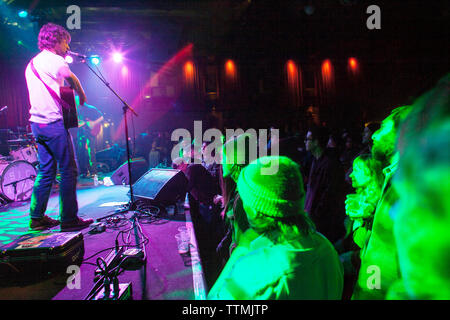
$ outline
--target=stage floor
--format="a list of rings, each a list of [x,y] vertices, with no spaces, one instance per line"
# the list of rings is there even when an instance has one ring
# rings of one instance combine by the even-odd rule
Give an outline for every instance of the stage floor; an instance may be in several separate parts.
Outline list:
[[[146,245],[147,261],[145,266],[136,271],[126,271],[118,276],[120,283],[132,283],[132,300],[203,300],[205,296],[204,278],[201,263],[197,249],[197,245],[189,211],[172,215],[160,214],[150,219],[140,219],[142,231],[149,240]],[[80,269],[80,285],[77,289],[67,285],[71,273],[49,275],[28,283],[0,283],[0,299],[55,300],[84,300],[94,284],[94,275],[96,259],[100,257],[105,258],[115,244],[115,240],[120,231],[128,230],[131,225],[129,220],[134,212],[129,212],[124,215],[115,215],[121,218],[120,222],[109,221],[104,232],[93,234],[89,233],[90,228],[82,229],[85,249],[84,259],[91,258],[82,262]],[[129,186],[108,186],[100,185],[96,187],[89,183],[79,183],[78,193],[79,214],[80,218],[89,218],[98,219],[112,214],[125,203],[129,202]],[[14,202],[0,208],[0,247],[29,232],[28,230],[30,201],[25,202]],[[175,236],[182,225],[191,230],[191,246],[190,253],[179,255]],[[56,187],[50,198],[46,214],[53,218],[58,220],[58,191]],[[60,227],[55,227],[50,232],[58,232]],[[135,233],[131,233],[133,239]],[[121,244],[123,239],[119,237]]]

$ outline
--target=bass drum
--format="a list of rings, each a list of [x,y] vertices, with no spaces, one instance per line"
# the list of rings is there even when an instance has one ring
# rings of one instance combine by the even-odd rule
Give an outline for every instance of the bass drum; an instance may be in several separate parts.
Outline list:
[[[19,161],[15,161],[6,166],[1,174],[0,183],[1,191],[4,197],[5,197],[10,201],[26,201],[30,199],[33,190],[34,182],[36,178],[37,174],[35,167],[26,161],[20,160]]]

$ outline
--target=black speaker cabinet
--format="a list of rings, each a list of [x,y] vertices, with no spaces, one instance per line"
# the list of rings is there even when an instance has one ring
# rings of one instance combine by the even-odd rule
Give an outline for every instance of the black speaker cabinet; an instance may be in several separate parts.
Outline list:
[[[130,161],[132,179],[131,183],[134,184],[148,169],[148,164],[144,158],[135,158]],[[111,176],[111,181],[116,185],[122,185],[123,183],[127,185],[130,184],[130,181],[128,169],[128,163],[127,161],[119,167]]]
[[[145,173],[133,186],[133,192],[136,199],[146,199],[164,205],[174,204],[179,199],[184,200],[187,190],[187,186],[188,182],[186,177],[182,171],[173,169],[166,169],[154,168]]]

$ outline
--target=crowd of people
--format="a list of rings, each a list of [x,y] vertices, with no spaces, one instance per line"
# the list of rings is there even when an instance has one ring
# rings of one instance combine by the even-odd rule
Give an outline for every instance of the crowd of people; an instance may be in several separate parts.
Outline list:
[[[433,88],[410,105],[395,108],[383,121],[366,123],[360,133],[360,142],[345,131],[340,134],[332,133],[324,127],[310,127],[304,137],[290,137],[277,141],[279,154],[249,160],[248,140],[246,134],[225,141],[222,161],[213,165],[208,161],[205,146],[198,148],[192,145],[190,157],[198,159],[197,163],[176,159],[171,166],[186,173],[192,215],[206,276],[209,299],[450,299],[448,248],[450,244],[450,237],[447,230],[450,222],[447,194],[449,190],[449,134],[450,125],[448,93],[450,76],[446,76]],[[264,170],[276,163],[278,170],[271,174],[264,174]],[[244,149],[236,148],[240,140],[247,141]],[[225,147],[234,145],[233,154]]]
[[[198,145],[195,141],[180,150],[179,158],[172,159],[172,149],[181,141],[172,141],[169,132],[147,132],[138,136],[133,156],[145,158],[149,168],[175,168],[183,171],[188,179],[188,193],[190,209],[205,273],[209,299],[430,299],[450,298],[448,279],[443,270],[449,266],[446,255],[450,240],[445,231],[450,218],[445,194],[448,189],[448,134],[450,118],[448,112],[448,75],[434,88],[419,98],[411,105],[394,108],[384,120],[365,123],[358,132],[345,129],[331,130],[323,126],[312,125],[301,132],[280,135],[279,139],[269,140],[267,156],[255,159],[250,158],[249,133],[238,135],[227,141],[222,137],[223,146],[220,161],[207,151],[208,141]],[[261,172],[275,162],[278,167],[277,173],[266,175]]]

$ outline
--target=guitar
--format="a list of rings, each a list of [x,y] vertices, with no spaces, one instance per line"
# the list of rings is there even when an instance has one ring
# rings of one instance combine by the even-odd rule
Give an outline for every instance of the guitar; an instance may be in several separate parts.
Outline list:
[[[41,81],[48,91],[52,97],[61,107],[63,115],[64,125],[66,129],[78,127],[78,120],[75,101],[75,97],[73,89],[69,87],[60,87],[60,96],[58,96],[56,92],[43,81],[36,69],[34,65],[34,61],[31,59],[30,65],[31,69],[37,78]]]
[[[78,118],[75,100],[74,90],[70,87],[61,86],[60,89],[60,98],[65,103],[61,103],[62,110],[64,123],[66,129],[78,127]]]

